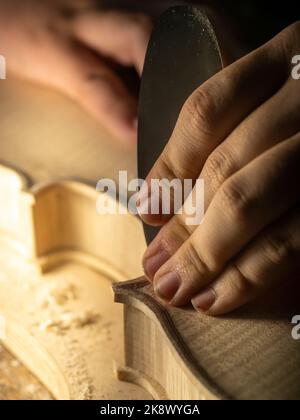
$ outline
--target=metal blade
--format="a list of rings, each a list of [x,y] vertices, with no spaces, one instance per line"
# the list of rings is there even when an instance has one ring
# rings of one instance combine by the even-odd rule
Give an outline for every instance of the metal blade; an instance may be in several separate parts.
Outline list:
[[[194,90],[222,68],[222,62],[218,43],[212,26],[206,15],[198,8],[187,6],[177,6],[167,10],[161,17],[153,33],[148,49],[142,78],[139,109],[138,148],[138,159],[139,177],[144,179],[163,150],[171,135],[180,111],[186,100]],[[147,244],[153,239],[158,230],[148,226],[144,226]]]

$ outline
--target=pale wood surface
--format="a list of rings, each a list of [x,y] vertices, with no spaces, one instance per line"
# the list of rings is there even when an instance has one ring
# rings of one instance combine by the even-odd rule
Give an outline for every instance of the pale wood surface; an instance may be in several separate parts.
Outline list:
[[[56,181],[60,179],[76,179],[85,180],[95,186],[97,181],[103,177],[117,178],[118,169],[127,169],[133,177],[136,172],[136,153],[134,149],[128,150],[124,149],[103,130],[98,123],[76,104],[53,91],[15,80],[7,80],[0,83],[0,120],[1,124],[0,139],[0,161],[17,168],[29,176],[33,183]]]
[[[100,177],[115,177],[119,169],[128,169],[132,177],[135,173],[135,151],[121,150],[98,125],[75,104],[54,92],[16,81],[6,81],[0,85],[0,121],[1,125],[0,146],[0,178],[1,196],[0,219],[0,315],[6,318],[6,333],[3,342],[47,388],[56,399],[113,399],[150,398],[149,394],[138,386],[117,381],[113,364],[123,364],[123,310],[114,305],[111,290],[111,282],[125,280],[141,273],[141,256],[145,248],[145,242],[140,222],[131,215],[121,216],[101,216],[96,213],[96,183]]]
[[[220,318],[214,318],[196,313],[192,308],[177,309],[164,306],[155,299],[152,288],[145,279],[115,285],[116,300],[125,304],[126,358],[126,365],[129,369],[129,375],[127,379],[138,383],[143,373],[146,388],[153,394],[157,394],[164,398],[179,399],[300,399],[300,342],[292,339],[292,318],[299,310],[299,283],[296,279],[290,286],[241,309],[233,314]],[[120,374],[126,378],[126,369]],[[292,295],[285,290],[293,290]],[[140,372],[134,375],[133,371]],[[136,334],[137,329],[141,334]]]
[[[5,316],[7,322],[4,343],[46,386],[56,399],[131,399],[133,395],[137,398],[150,398],[142,389],[130,384],[122,383],[117,380],[114,373],[114,364],[123,365],[123,326],[122,309],[113,304],[110,282],[103,276],[84,266],[74,263],[66,264],[42,276],[30,265],[16,259],[15,255],[1,248],[0,259],[1,272],[0,293],[1,314]]]
[[[0,346],[0,369],[1,373],[0,380],[0,400],[51,400],[53,399],[51,395],[48,391],[24,366],[3,347]]]

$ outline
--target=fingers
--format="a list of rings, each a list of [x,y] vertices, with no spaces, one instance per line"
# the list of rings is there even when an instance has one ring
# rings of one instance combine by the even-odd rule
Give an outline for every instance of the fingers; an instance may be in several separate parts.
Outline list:
[[[75,34],[79,39],[104,56],[110,57],[124,66],[134,66],[140,75],[142,72],[146,51],[152,28],[151,20],[146,15],[135,13],[125,13],[114,11],[103,11],[99,12],[91,11],[82,13],[75,18],[73,24],[73,29]]]
[[[218,190],[227,179],[254,159],[272,147],[299,132],[300,126],[299,113],[300,105],[300,101],[295,80],[289,80],[277,93],[248,116],[228,137],[220,146],[215,149],[206,162],[200,176],[205,180],[205,202],[207,208]],[[284,108],[281,104],[285,104]]]
[[[72,27],[75,34],[78,39],[102,55],[113,59],[122,65],[135,67],[140,74],[142,71],[146,50],[152,27],[150,20],[147,16],[140,14],[130,14],[113,11],[99,12],[92,11],[79,13],[73,20]],[[87,84],[83,82],[78,99],[85,108],[104,124],[109,131],[124,142],[134,144],[136,140],[137,101],[129,92],[121,80],[103,63],[89,73]]]
[[[87,110],[91,114],[120,142],[127,145],[135,145],[136,141],[136,122],[137,104],[135,98],[131,97],[122,83],[114,73],[108,69],[103,69],[103,73],[99,70],[95,73],[90,75],[88,80],[82,84],[82,89],[80,89],[80,94],[77,101],[82,104]]]
[[[203,224],[196,231],[185,224],[185,216],[175,216],[164,226],[145,254],[144,261],[145,270],[149,277],[154,279],[154,286],[157,294],[163,299],[174,305],[185,305],[192,297],[194,305],[211,314],[220,314],[234,309],[249,300],[268,285],[268,275],[261,275],[262,283],[250,289],[247,280],[254,278],[245,274],[235,261],[230,267],[232,273],[237,273],[235,282],[231,282],[233,292],[226,288],[225,274],[218,278],[225,266],[244,248],[268,225],[278,219],[288,208],[296,203],[299,193],[297,167],[299,163],[299,135],[277,147],[268,152],[265,151],[299,131],[299,122],[297,116],[299,102],[295,82],[289,80],[274,96],[261,103],[255,111],[248,114],[242,123],[236,126],[214,153],[209,153],[213,160],[203,167],[201,176],[208,182],[208,193],[206,197],[208,210]],[[167,156],[162,156],[162,176],[151,176],[158,179],[178,177],[167,162]],[[292,42],[280,33],[279,54],[287,51],[292,52]],[[217,213],[213,211],[217,196],[222,197],[225,185],[225,200],[221,199]],[[234,211],[222,216],[222,204],[227,204]],[[280,61],[284,75],[282,82],[289,78],[284,64],[286,57]],[[285,268],[295,269],[295,265],[289,257],[290,265],[285,264]],[[289,254],[289,249],[283,246],[283,255]],[[205,287],[215,281],[217,287]],[[221,284],[228,293],[221,294]],[[283,198],[279,205],[276,200],[278,196]],[[283,261],[281,275],[285,275]],[[191,160],[192,170],[196,167]],[[197,155],[191,153],[191,159]],[[188,173],[189,168],[181,173]],[[296,160],[292,163],[294,153]],[[286,104],[283,110],[281,103]],[[269,265],[265,264],[265,272]],[[282,249],[279,241],[277,246]],[[295,34],[295,28],[290,30]],[[275,203],[271,208],[270,202]]]
[[[10,6],[8,11],[4,10],[1,29],[8,34],[3,49],[9,59],[10,70],[23,78],[39,82],[56,88],[73,98],[94,116],[115,138],[127,145],[136,145],[137,100],[129,91],[114,71],[107,57],[115,58],[120,64],[133,65],[141,71],[150,30],[150,25],[146,17],[139,15],[130,15],[114,12],[103,12],[91,11],[95,0],[70,1],[63,7],[57,2],[18,2],[18,8]],[[18,25],[10,24],[18,20]],[[16,49],[19,54],[12,54]]]
[[[300,128],[299,112],[300,100],[296,88],[296,81],[291,80],[275,95],[250,115],[229,136],[211,155],[205,164],[200,177],[205,183],[205,207],[208,207],[216,193],[226,180],[257,157],[280,142],[298,132]],[[162,265],[177,250],[196,228],[196,226],[188,226],[186,222],[189,216],[182,208],[182,214],[177,214],[166,224],[162,228],[154,242],[150,245],[149,254],[152,254],[157,246],[163,246],[164,250],[168,249],[168,254],[164,251],[165,261],[160,260]],[[156,263],[154,267],[145,257],[145,269],[148,276],[152,279],[158,267]],[[282,103],[286,104],[283,109]]]
[[[189,302],[193,296],[218,276],[228,262],[239,253],[241,249],[245,246],[269,224],[276,220],[299,200],[299,191],[300,173],[299,169],[300,149],[300,139],[299,135],[278,145],[256,159],[228,180],[215,196],[206,214],[204,221],[179,249],[156,273],[154,279],[154,285],[157,295],[177,306],[183,305]]]
[[[264,102],[280,88],[287,77],[287,69],[279,63],[273,49],[268,45],[259,49],[226,68],[206,82],[194,92],[184,105],[171,138],[165,149],[151,171],[147,178],[149,185],[151,179],[197,179],[208,157],[212,152],[250,113]],[[168,218],[161,215],[145,214],[140,216],[149,224],[161,224]],[[143,201],[148,197],[142,197]]]
[[[222,315],[232,311],[238,308],[256,297],[266,290],[274,291],[279,282],[285,282],[295,275],[299,277],[300,269],[300,209],[298,207],[286,215],[278,222],[269,228],[256,238],[254,242],[247,247],[236,260],[232,262],[221,276],[206,289],[192,299],[192,303],[197,311],[204,312],[210,315]]]
[[[158,234],[148,247],[143,257],[143,268],[145,274],[150,281],[153,281],[155,274],[179,249],[183,244],[188,239],[195,229],[195,227],[186,225],[184,218],[180,215],[176,215],[167,223],[161,228]]]

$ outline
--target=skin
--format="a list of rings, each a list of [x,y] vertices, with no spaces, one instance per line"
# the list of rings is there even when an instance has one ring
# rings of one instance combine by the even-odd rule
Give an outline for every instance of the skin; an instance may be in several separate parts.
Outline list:
[[[194,92],[184,106],[173,134],[166,148],[149,175],[148,179],[177,178],[205,178],[206,212],[204,223],[196,228],[185,224],[185,215],[175,215],[169,220],[162,216],[142,215],[147,223],[163,226],[158,236],[146,252],[144,259],[145,272],[153,283],[158,296],[173,305],[180,306],[192,302],[195,309],[213,315],[220,315],[238,308],[264,291],[271,291],[276,284],[299,273],[300,221],[298,203],[300,174],[299,81],[291,79],[291,58],[299,52],[300,30],[298,22],[256,51],[229,66]],[[49,85],[67,94],[91,113],[117,138],[127,145],[135,143],[137,101],[115,71],[115,64],[135,68],[140,75],[152,26],[148,17],[142,14],[99,10],[97,0],[1,0],[0,5],[1,54],[6,58],[9,72],[19,77]]]
[[[163,225],[158,235],[146,252],[144,258],[145,273],[152,282],[159,298],[174,306],[180,306],[192,303],[196,310],[212,315],[222,315],[237,309],[262,293],[272,293],[275,287],[289,284],[286,280],[299,275],[300,261],[300,213],[299,209],[300,175],[300,81],[292,78],[292,57],[299,54],[300,36],[300,21],[285,30],[265,45],[227,67],[197,89],[185,103],[171,138],[147,178],[150,189],[150,179],[203,178],[205,182],[205,217],[203,223],[197,226],[186,226],[186,215],[174,215],[170,218],[162,215],[140,215],[148,224]],[[147,207],[144,202],[147,197],[141,195],[141,206]]]
[[[151,20],[144,14],[99,10],[99,1],[89,0],[1,0],[0,5],[0,53],[5,56],[9,75],[13,74],[19,77],[51,86],[70,96],[101,122],[119,141],[127,145],[135,144],[136,134],[137,99],[130,91],[115,71],[116,64],[126,67],[132,67],[140,74],[142,70],[147,45],[152,28]]]

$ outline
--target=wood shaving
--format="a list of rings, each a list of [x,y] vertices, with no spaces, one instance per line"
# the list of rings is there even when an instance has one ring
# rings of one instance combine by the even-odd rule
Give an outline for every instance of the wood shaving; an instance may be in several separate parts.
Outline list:
[[[77,287],[72,283],[62,287],[53,287],[49,289],[44,290],[44,295],[46,295],[42,297],[42,307],[45,308],[50,307],[56,305],[63,306],[72,301],[78,299],[79,293]]]
[[[92,380],[87,370],[86,365],[84,361],[85,357],[81,352],[81,348],[80,344],[75,340],[66,343],[66,354],[69,356],[66,356],[66,364],[68,368],[72,373],[69,379],[70,386],[76,388],[79,395],[77,399],[84,400],[89,400],[93,399],[95,391],[94,385]]]
[[[83,328],[87,326],[90,326],[98,322],[100,315],[92,311],[85,311],[80,313],[76,313],[66,312],[56,319],[49,319],[43,322],[39,326],[40,331],[50,331],[58,333],[62,333],[73,328]]]

